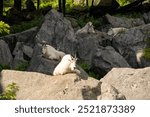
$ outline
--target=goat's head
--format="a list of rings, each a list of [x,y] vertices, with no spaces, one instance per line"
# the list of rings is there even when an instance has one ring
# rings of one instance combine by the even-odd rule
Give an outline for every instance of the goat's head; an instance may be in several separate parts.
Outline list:
[[[69,67],[72,71],[76,69],[76,64],[77,58],[75,57],[76,58],[73,57],[69,54],[65,55],[62,59],[62,61],[64,61],[68,63],[69,65]]]
[[[42,53],[45,54],[47,49],[47,45],[46,44],[42,44]]]

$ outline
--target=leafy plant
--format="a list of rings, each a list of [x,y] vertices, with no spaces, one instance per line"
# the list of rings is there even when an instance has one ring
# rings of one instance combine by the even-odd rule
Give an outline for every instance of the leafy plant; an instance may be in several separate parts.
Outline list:
[[[10,33],[10,26],[4,22],[2,21],[0,21],[0,36],[2,36],[6,35]]]
[[[146,60],[150,60],[150,48],[145,48],[144,51],[144,57]]]
[[[27,70],[27,69],[29,65],[29,63],[27,62],[23,62],[21,63],[14,69],[19,71],[23,71]]]
[[[19,87],[15,84],[17,83],[12,82],[14,83],[9,84],[6,89],[1,95],[0,93],[0,99],[3,100],[15,100],[16,98],[16,93],[19,89]]]
[[[4,65],[0,64],[0,71],[2,71],[4,69],[10,69],[10,66],[8,65]]]
[[[124,6],[129,4],[134,0],[115,0],[121,5],[119,6]]]
[[[90,65],[86,63],[81,63],[80,65],[88,74],[90,76],[94,78],[99,79],[99,74],[97,74],[90,69]]]

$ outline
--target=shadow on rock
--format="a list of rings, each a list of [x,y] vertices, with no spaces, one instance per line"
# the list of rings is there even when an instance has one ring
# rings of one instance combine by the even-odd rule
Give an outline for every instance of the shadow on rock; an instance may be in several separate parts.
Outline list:
[[[97,100],[97,98],[100,94],[101,96],[101,81],[100,84],[99,82],[97,86],[92,88],[89,86],[84,86],[84,88],[80,90],[82,90],[82,95],[84,100]]]

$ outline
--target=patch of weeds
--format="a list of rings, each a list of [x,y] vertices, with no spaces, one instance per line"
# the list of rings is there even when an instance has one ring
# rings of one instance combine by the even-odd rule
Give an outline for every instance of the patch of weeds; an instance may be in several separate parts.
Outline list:
[[[100,77],[99,74],[97,74],[90,69],[90,65],[86,63],[81,63],[80,66],[87,72],[89,76],[99,80]]]
[[[15,69],[15,70],[22,71],[26,71],[29,65],[29,63],[27,62],[23,62],[19,64]]]
[[[149,61],[150,61],[150,48],[145,48],[144,51],[144,58]]]
[[[19,89],[19,87],[15,84],[17,83],[12,82],[14,83],[9,84],[5,90],[1,95],[0,93],[0,100],[16,100],[16,93]]]
[[[147,40],[146,38],[146,43],[150,48],[150,38],[149,38]]]
[[[0,64],[0,71],[2,71],[4,69],[10,69],[10,66],[8,65],[4,65]]]

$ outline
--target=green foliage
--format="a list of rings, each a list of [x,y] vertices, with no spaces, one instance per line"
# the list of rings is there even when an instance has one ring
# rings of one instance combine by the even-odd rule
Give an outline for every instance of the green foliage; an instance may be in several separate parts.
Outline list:
[[[43,8],[48,6],[52,6],[54,8],[58,7],[58,0],[57,1],[55,0],[47,2],[41,2],[40,4],[40,8]]]
[[[121,5],[119,6],[124,6],[129,4],[134,0],[115,0]]]
[[[42,15],[39,15],[35,17],[34,20],[30,21],[22,22],[20,24],[11,26],[10,29],[10,33],[16,33],[21,32],[25,30],[29,29],[36,26],[40,26],[42,23],[44,19]]]
[[[9,84],[6,89],[1,95],[0,93],[0,100],[15,100],[16,98],[16,93],[19,89],[19,87],[15,84],[17,83],[12,82],[14,83]]]
[[[150,38],[146,39],[146,42],[149,47],[150,47]],[[150,34],[150,31],[148,31],[143,33],[146,35]]]
[[[19,64],[15,69],[15,70],[22,71],[26,71],[29,65],[29,63],[27,62],[23,62]]]
[[[2,71],[4,69],[10,69],[10,66],[8,65],[4,65],[0,64],[0,71]]]
[[[144,51],[144,57],[145,59],[150,61],[150,48],[145,48]]]
[[[90,76],[94,78],[99,79],[99,74],[94,73],[90,68],[90,65],[86,63],[81,63],[80,65],[88,74]]]
[[[2,21],[0,21],[0,36],[2,36],[6,35],[10,33],[10,26],[4,22]]]

